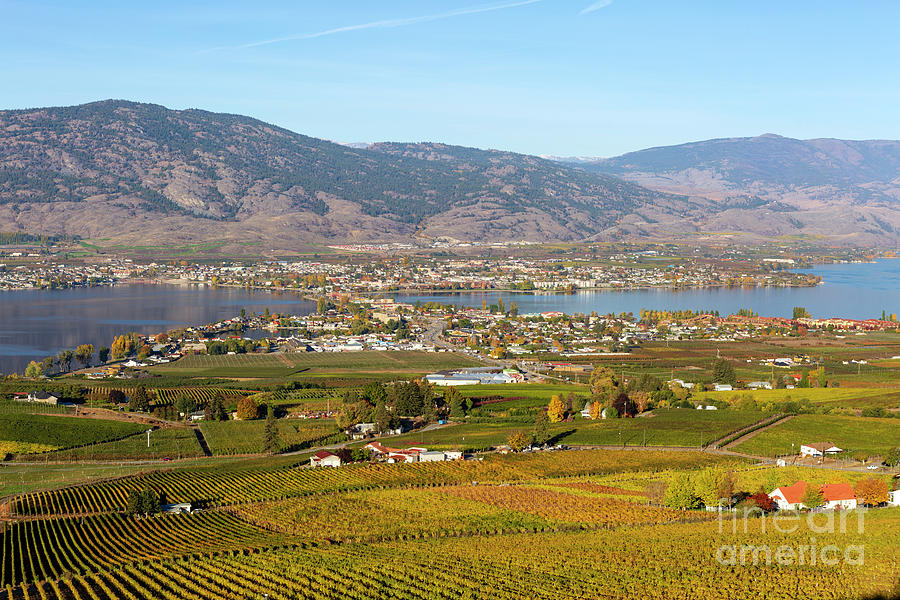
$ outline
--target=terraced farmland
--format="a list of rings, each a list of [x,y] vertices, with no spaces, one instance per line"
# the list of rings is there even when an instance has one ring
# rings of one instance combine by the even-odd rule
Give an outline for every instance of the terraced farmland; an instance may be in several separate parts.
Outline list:
[[[194,515],[163,515],[148,519],[111,515],[82,518],[60,518],[14,523],[0,534],[2,561],[0,568],[0,585],[6,586],[102,570],[117,565],[141,561],[150,561],[189,553],[257,547],[274,543],[271,535],[227,513],[208,512]]]
[[[706,465],[721,462],[721,458],[709,454],[686,452],[672,453],[648,451],[571,451],[562,453],[496,456],[488,460],[445,463],[431,463],[350,465],[337,469],[278,468],[223,471],[205,469],[186,469],[156,472],[119,480],[27,494],[10,499],[8,510],[9,514],[27,516],[49,516],[123,510],[129,490],[155,489],[174,502],[191,501],[213,506],[270,500],[318,493],[379,487],[451,485],[476,481],[507,481],[617,472],[634,468],[647,470]]]
[[[821,543],[839,546],[866,543],[865,564],[836,568],[825,564],[780,566],[763,564],[726,568],[715,559],[718,548],[723,542],[739,545],[790,544],[790,535],[763,535],[755,522],[748,532],[723,540],[716,523],[668,524],[623,531],[558,532],[436,538],[405,541],[392,540],[376,544],[341,544],[224,555],[130,565],[112,571],[69,578],[30,589],[31,598],[68,599],[109,598],[203,600],[214,598],[255,598],[267,596],[275,600],[310,598],[366,600],[372,598],[421,599],[491,598],[500,600],[577,598],[720,599],[764,597],[776,600],[820,600],[824,598],[887,598],[896,582],[896,532],[900,527],[900,511],[875,518],[873,532],[817,535]],[[633,553],[637,543],[642,550],[638,561]],[[585,568],[586,556],[591,558],[592,568]]]

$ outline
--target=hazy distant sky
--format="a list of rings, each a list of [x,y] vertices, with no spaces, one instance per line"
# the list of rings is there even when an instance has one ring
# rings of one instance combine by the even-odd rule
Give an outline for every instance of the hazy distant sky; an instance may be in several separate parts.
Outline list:
[[[0,108],[76,104],[110,97],[250,115],[305,134],[342,141],[433,141],[556,155],[612,155],[641,148],[715,137],[745,136],[771,132],[793,137],[900,138],[900,2],[759,1],[585,0],[434,1],[354,0],[264,2],[82,1],[0,0]]]

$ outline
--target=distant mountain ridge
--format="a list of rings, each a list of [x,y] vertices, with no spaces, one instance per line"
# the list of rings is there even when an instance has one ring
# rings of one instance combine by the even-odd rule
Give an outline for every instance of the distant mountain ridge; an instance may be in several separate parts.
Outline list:
[[[0,112],[0,227],[105,238],[127,238],[139,241],[223,238],[240,243],[259,243],[286,248],[312,242],[394,239],[398,237],[452,235],[478,240],[577,240],[611,230],[647,206],[653,212],[662,199],[677,206],[679,198],[645,189],[609,175],[588,172],[530,156],[425,143],[413,144],[382,143],[359,148],[308,137],[247,117],[194,110],[173,111],[160,106],[123,101],[104,101],[79,106]]]
[[[171,110],[158,105],[111,100],[70,107],[0,111],[0,230],[25,230],[33,233],[78,235],[116,245],[153,245],[221,241],[234,253],[297,249],[312,244],[448,237],[472,241],[563,241],[627,239],[683,239],[720,242],[723,231],[738,239],[785,235],[825,235],[829,240],[850,243],[880,243],[898,236],[898,142],[797,141],[775,136],[720,140],[647,150],[608,159],[556,159],[433,143],[336,143],[306,136],[247,117],[196,110]]]
[[[799,140],[770,134],[749,138],[725,138],[643,150],[607,159],[558,159],[564,163],[592,171],[614,175],[655,190],[708,199],[717,204],[716,216],[710,221],[726,226],[730,223],[742,224],[744,218],[733,210],[768,208],[775,212],[794,213],[783,218],[779,226],[764,214],[757,213],[750,230],[769,235],[807,233],[856,237],[861,240],[895,239],[900,231],[900,141],[819,139]]]

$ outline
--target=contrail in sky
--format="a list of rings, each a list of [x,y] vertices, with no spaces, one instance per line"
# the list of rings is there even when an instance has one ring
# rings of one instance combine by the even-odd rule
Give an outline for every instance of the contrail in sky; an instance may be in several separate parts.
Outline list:
[[[366,29],[393,28],[406,26],[460,16],[490,12],[518,7],[536,3],[543,0],[522,0],[515,2],[465,8],[429,15],[415,17],[391,19],[334,28],[311,33],[298,34],[252,42],[233,47],[235,49],[244,49],[290,41],[311,39]]]
[[[580,14],[586,14],[606,7],[612,4],[613,0],[599,0],[588,6],[581,11],[580,10]]]

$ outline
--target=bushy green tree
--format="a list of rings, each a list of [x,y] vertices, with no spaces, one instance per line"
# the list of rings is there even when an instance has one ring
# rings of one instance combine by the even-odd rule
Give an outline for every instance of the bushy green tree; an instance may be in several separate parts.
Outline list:
[[[154,490],[148,489],[143,490],[130,490],[126,502],[126,515],[133,516],[143,516],[141,515],[151,516],[159,512],[160,502],[160,498]]]
[[[175,405],[177,413],[186,420],[190,419],[190,414],[196,409],[195,401],[191,397],[185,394],[181,394],[177,399]]]
[[[697,496],[693,479],[689,473],[683,472],[676,474],[670,482],[665,494],[665,505],[671,508],[685,510],[698,508],[701,503],[701,499]]]
[[[802,504],[808,509],[813,509],[821,506],[824,502],[824,498],[820,489],[815,484],[808,484],[801,499]]]
[[[900,465],[900,448],[893,448],[887,452],[883,458],[883,462],[886,466],[893,467]]]
[[[25,377],[31,378],[35,378],[39,377],[43,374],[43,370],[42,365],[35,361],[31,361],[26,367],[24,373]]]

